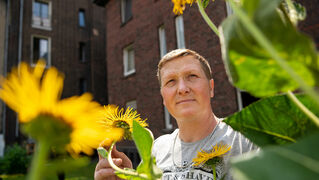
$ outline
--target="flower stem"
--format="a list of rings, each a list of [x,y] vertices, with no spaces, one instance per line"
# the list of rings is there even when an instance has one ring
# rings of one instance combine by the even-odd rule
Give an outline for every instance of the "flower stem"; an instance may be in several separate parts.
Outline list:
[[[42,175],[45,165],[49,151],[49,147],[47,143],[44,141],[39,141],[37,145],[36,144],[36,149],[32,162],[30,171],[27,178],[29,180],[41,180],[43,179]]]
[[[216,165],[214,163],[212,166],[213,170],[213,174],[214,180],[218,180],[216,178]]]
[[[291,91],[288,91],[287,93],[289,98],[305,113],[316,125],[318,128],[319,126],[319,118],[314,114],[305,106],[303,105]]]
[[[204,9],[202,4],[202,0],[197,0],[197,4],[200,12],[203,18],[209,26],[215,33],[218,37],[220,37],[218,29],[211,20],[208,16]]]
[[[118,167],[114,164],[111,156],[112,153],[111,153],[116,142],[113,142],[109,150],[108,155],[108,161],[111,167],[118,172],[125,175],[133,176],[138,177],[144,179],[148,179],[148,177],[144,174],[140,174],[136,172],[130,171],[125,170]]]
[[[319,106],[319,94],[302,79],[286,62],[278,53],[267,38],[265,36],[245,13],[245,12],[238,7],[236,5],[233,0],[229,0],[231,6],[234,12],[243,23],[247,29],[252,35],[259,44],[260,45],[265,49],[278,64],[282,68],[298,83],[301,89],[314,99],[315,103]]]

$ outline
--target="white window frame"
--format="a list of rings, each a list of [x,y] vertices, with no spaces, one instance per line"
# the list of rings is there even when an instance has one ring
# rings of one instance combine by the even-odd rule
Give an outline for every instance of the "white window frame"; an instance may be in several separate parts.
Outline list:
[[[167,52],[167,45],[166,41],[165,28],[163,24],[162,27],[161,25],[158,29],[159,39],[160,57],[162,58]]]
[[[165,127],[166,130],[170,130],[173,129],[173,126],[170,113],[169,112],[165,106],[164,107],[164,113]]]
[[[129,107],[133,109],[133,110],[137,110],[137,101],[135,100],[131,100],[133,101],[128,101],[126,104],[126,109]]]
[[[239,88],[236,88],[237,102],[238,107],[238,111],[241,111],[243,108],[243,104],[242,100],[241,91]]]
[[[165,33],[165,29],[164,25],[163,25],[158,28],[159,38],[160,57],[162,58],[167,52],[166,37]],[[173,124],[172,126],[171,118],[170,114],[165,106],[164,107],[164,117],[165,125],[165,129],[169,130],[173,129]]]
[[[184,16],[180,15],[175,18],[176,33],[177,43],[177,48],[181,49],[186,48],[185,42],[184,27],[183,17]]]
[[[30,58],[31,62],[31,66],[35,66],[35,64],[33,62],[33,56],[34,38],[38,38],[47,39],[48,41],[48,58],[46,64],[47,62],[46,66],[47,68],[51,66],[51,38],[49,37],[37,35],[31,35],[31,60]]]
[[[4,134],[0,134],[0,157],[3,157],[4,153],[5,145]]]
[[[226,1],[226,5],[227,15],[229,16],[233,14],[233,11],[228,1]]]
[[[236,88],[237,103],[238,107],[238,111],[241,111],[243,108],[243,100],[241,94],[242,90],[238,88]],[[233,14],[233,11],[229,3],[230,2],[226,2],[227,17],[228,16],[229,16]]]
[[[32,26],[33,28],[37,28],[45,30],[52,30],[52,23],[50,22],[52,22],[51,18],[52,20],[52,3],[51,1],[43,0],[32,0]],[[48,19],[46,19],[42,18],[38,19],[39,17],[34,16],[33,14],[33,10],[34,6],[33,7],[34,2],[40,2],[47,3],[48,5]],[[49,25],[44,25],[47,24]],[[39,20],[39,24],[38,22]]]
[[[128,76],[134,73],[135,73],[135,54],[132,43],[131,45],[130,45],[125,48],[124,48],[123,52],[123,56],[124,70],[124,76]],[[128,69],[129,67],[128,68],[129,61],[133,61],[133,65],[134,65],[133,69]],[[133,55],[129,53],[131,53],[132,51]],[[132,59],[129,58],[132,57]]]

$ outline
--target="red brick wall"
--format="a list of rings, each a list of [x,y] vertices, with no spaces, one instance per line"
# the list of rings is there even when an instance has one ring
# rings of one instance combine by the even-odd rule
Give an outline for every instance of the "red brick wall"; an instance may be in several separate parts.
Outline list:
[[[319,49],[319,1],[317,0],[311,0],[303,1],[299,0],[300,2],[298,3],[300,3],[306,7],[307,15],[306,19],[298,24],[301,31],[305,32],[307,34],[314,40],[316,44],[317,50]]]
[[[137,107],[143,118],[147,117],[150,128],[156,137],[163,134],[164,124],[163,107],[156,75],[157,64],[160,58],[158,34],[158,27],[164,24],[167,44],[167,50],[169,51],[177,48],[175,26],[175,16],[172,11],[173,5],[170,1],[164,0],[153,0],[149,1],[141,0],[133,0],[132,10],[133,18],[125,24],[121,24],[120,7],[120,1],[112,0],[106,4],[107,18],[107,46],[106,50],[107,54],[107,61],[109,102],[117,105],[124,106],[126,102],[135,99],[137,100]],[[195,50],[208,59],[211,64],[215,81],[215,96],[212,100],[213,110],[218,117],[223,117],[233,113],[237,110],[236,94],[234,89],[228,81],[221,58],[219,39],[211,30],[201,17],[196,4],[191,7],[187,7],[183,16],[184,20],[185,38],[186,47]],[[123,48],[132,43],[135,54],[135,65],[136,73],[126,78],[123,74]],[[219,24],[226,15],[225,1],[217,1],[209,5],[207,10],[215,23]]]
[[[66,1],[62,0],[56,1],[51,1],[52,7],[52,13],[51,24],[52,30],[44,30],[31,27],[32,21],[32,0],[25,0],[24,10],[23,45],[23,60],[26,61],[31,62],[31,45],[32,47],[31,36],[33,35],[49,37],[51,38],[51,65],[56,67],[65,74],[65,82],[63,96],[67,97],[79,94],[80,92],[80,78],[86,79],[87,83],[87,90],[94,94],[95,99],[103,104],[107,104],[106,76],[105,55],[105,8],[100,7],[87,0],[70,0]],[[86,42],[86,56],[87,62],[81,62],[79,59],[79,42]],[[83,28],[78,26],[78,13],[79,9],[85,9],[85,22],[86,26]],[[98,33],[93,34],[93,30]]]
[[[92,1],[84,0],[52,0],[52,17],[51,22],[52,30],[37,29],[32,27],[32,0],[24,0],[23,13],[22,56],[22,61],[31,62],[31,49],[32,43],[31,39],[32,35],[51,37],[51,64],[56,67],[65,74],[63,97],[67,97],[80,94],[80,78],[85,78],[87,81],[87,90],[92,93],[95,99],[101,103],[106,104],[107,100],[106,73],[105,50],[105,8],[95,5]],[[17,66],[18,62],[19,19],[20,1],[11,1],[8,53],[8,72],[10,72],[12,66]],[[11,144],[18,140],[18,137],[15,137],[15,124],[16,120],[15,115],[12,111],[7,108],[6,119],[6,143]],[[84,63],[80,62],[79,57],[79,41],[86,42],[87,47],[88,61]],[[78,25],[78,11],[80,8],[85,10],[86,20],[86,27],[81,29]]]

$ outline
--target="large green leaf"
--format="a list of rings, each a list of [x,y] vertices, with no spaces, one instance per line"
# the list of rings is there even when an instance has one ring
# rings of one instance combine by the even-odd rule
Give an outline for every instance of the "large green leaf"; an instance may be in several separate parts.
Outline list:
[[[288,143],[297,141],[298,139],[318,130],[315,124],[285,95],[279,95],[260,100],[248,106],[241,111],[234,114],[223,120],[234,129],[239,131],[252,141],[259,146],[263,146]],[[297,98],[316,115],[319,116],[319,110],[311,99],[304,95],[298,95]]]
[[[141,176],[139,178],[138,175],[130,175],[119,173],[116,174],[121,178],[126,179],[135,179],[160,179],[160,178],[162,174],[158,167],[156,165],[154,157],[151,155],[154,138],[150,130],[147,129],[142,127],[138,122],[134,121],[133,122],[133,129],[132,136],[138,150],[139,154],[141,158],[141,162],[137,168],[136,171],[132,169],[130,169],[130,171],[135,172]]]
[[[232,160],[232,166],[234,174],[235,179],[240,180],[282,180],[286,179],[293,180],[317,180],[319,176],[319,153],[318,149],[319,145],[319,134],[317,133],[299,141],[298,143],[286,146],[268,147],[262,150],[258,153],[245,156],[238,157]]]
[[[279,92],[285,92],[296,89],[300,86],[290,76],[287,72],[283,70],[271,56],[258,44],[250,33],[246,29],[246,28],[235,15],[231,15],[222,23],[221,28],[222,33],[221,42],[223,59],[225,67],[231,82],[236,86],[251,93],[253,96],[261,97],[273,95]],[[319,63],[314,44],[311,39],[297,31],[284,12],[279,7],[281,0],[259,0],[249,1],[245,0],[242,7],[255,24],[270,41],[280,55],[289,65],[308,85],[313,86],[318,85],[319,69]]]
[[[162,173],[161,172],[157,166],[156,166],[154,157],[151,155],[153,143],[154,139],[152,134],[151,131],[141,126],[135,120],[133,123],[133,138],[136,145],[139,153],[141,157],[141,162],[139,166],[137,168],[137,172],[141,173],[145,173],[150,177],[154,179],[160,178]]]

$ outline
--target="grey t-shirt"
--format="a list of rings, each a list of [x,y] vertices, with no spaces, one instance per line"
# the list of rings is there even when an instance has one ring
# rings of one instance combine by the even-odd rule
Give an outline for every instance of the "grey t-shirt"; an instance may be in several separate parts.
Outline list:
[[[188,143],[181,141],[178,135],[179,130],[177,129],[171,134],[163,135],[155,140],[152,153],[156,159],[157,166],[163,171],[163,180],[180,179],[193,179],[214,180],[212,167],[206,165],[194,166],[192,161],[196,156],[198,151],[203,150],[210,153],[214,145],[222,143],[231,146],[231,150],[223,156],[221,161],[216,164],[216,175],[217,179],[231,180],[232,176],[229,172],[229,158],[233,156],[239,155],[257,148],[257,147],[241,134],[235,131],[229,126],[223,122],[219,122],[216,127],[212,132],[212,133],[203,139],[192,143]]]

